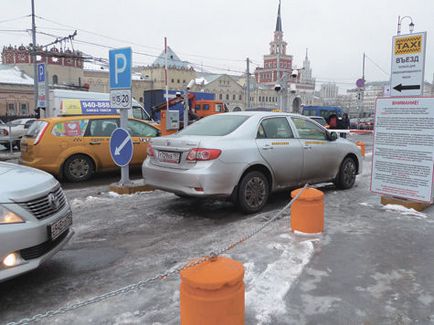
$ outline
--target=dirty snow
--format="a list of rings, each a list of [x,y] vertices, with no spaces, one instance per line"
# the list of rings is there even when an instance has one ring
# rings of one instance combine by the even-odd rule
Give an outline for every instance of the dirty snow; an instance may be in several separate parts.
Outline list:
[[[301,273],[304,267],[309,261],[313,254],[314,250],[313,244],[309,241],[305,241],[297,244],[288,243],[286,246],[279,243],[275,243],[267,245],[267,249],[276,249],[282,251],[279,259],[274,262],[267,265],[266,269],[262,272],[258,272],[253,262],[244,264],[245,268],[246,298],[246,307],[255,312],[256,316],[257,324],[271,324],[271,316],[277,317],[286,313],[285,297],[288,293],[292,285]]]
[[[410,215],[420,217],[425,219],[427,216],[426,214],[419,212],[412,208],[407,208],[400,205],[388,204],[383,207],[383,209],[384,209],[391,212],[398,212],[404,215]]]

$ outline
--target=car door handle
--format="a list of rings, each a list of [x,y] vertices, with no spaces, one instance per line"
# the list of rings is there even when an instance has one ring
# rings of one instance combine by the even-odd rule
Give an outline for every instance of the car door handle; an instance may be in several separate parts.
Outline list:
[[[304,149],[308,150],[312,149],[312,146],[310,145],[304,145],[304,147],[303,145]]]
[[[102,143],[100,142],[93,141],[88,144],[92,145],[99,145]]]
[[[273,146],[269,144],[265,144],[262,148],[264,150],[274,149],[273,148]]]

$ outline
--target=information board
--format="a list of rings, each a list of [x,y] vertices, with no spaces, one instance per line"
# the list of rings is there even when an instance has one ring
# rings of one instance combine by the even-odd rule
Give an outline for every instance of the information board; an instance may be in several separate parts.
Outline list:
[[[422,97],[413,98],[397,97],[377,98],[376,106],[374,140],[371,180],[371,191],[379,194],[425,202],[432,202],[433,163],[434,155],[434,98]]]

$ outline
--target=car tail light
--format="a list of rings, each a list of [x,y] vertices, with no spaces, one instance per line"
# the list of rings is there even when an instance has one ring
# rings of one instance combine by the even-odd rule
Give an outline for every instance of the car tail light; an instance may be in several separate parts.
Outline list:
[[[220,155],[221,154],[221,150],[217,149],[213,149],[193,148],[189,153],[186,159],[188,161],[205,161],[217,159]]]
[[[45,123],[45,124],[39,132],[36,137],[34,141],[34,145],[37,145],[39,143],[43,136],[45,132],[48,127],[48,123]]]
[[[0,135],[5,136],[6,136],[10,133],[5,129],[0,129]]]
[[[153,148],[151,144],[149,143],[148,142],[147,151],[147,155],[150,157],[154,157],[155,155],[154,149]]]

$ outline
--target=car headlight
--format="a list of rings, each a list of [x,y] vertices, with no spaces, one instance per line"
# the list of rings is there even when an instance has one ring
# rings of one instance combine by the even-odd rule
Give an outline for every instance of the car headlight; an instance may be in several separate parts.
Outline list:
[[[24,221],[21,217],[10,211],[2,206],[0,206],[0,225],[3,224],[9,224],[20,223],[24,223]]]

